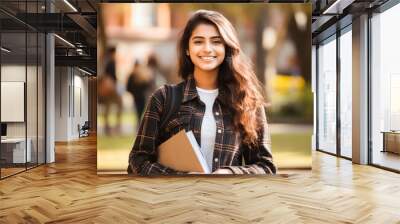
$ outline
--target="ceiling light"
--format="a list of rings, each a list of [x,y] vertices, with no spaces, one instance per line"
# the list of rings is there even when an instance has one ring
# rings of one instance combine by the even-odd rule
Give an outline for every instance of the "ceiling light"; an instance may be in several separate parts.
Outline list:
[[[74,12],[78,12],[78,10],[69,2],[67,1],[69,0],[64,0],[64,1]]]
[[[3,51],[7,53],[10,53],[12,51],[6,48],[2,47],[1,46],[1,51]]]
[[[344,9],[353,3],[356,0],[337,0],[326,9],[321,13],[323,14],[342,14]]]
[[[75,45],[74,45],[65,39],[60,36],[56,34],[53,35],[65,43],[73,48],[75,48]]]
[[[91,73],[78,67],[78,71],[79,70],[84,73],[90,76],[93,75]]]

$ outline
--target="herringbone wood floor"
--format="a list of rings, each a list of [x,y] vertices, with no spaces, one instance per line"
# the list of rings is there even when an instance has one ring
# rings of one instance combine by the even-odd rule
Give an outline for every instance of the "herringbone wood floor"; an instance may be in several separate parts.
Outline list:
[[[145,178],[121,176],[96,176],[96,145],[95,138],[91,137],[78,142],[57,145],[56,156],[57,160],[55,164],[43,166],[4,180],[0,181],[0,223],[173,223],[374,223],[400,223],[400,175],[367,166],[352,165],[349,161],[336,158],[316,151],[313,156],[313,171],[272,177],[259,176],[255,177],[191,177]]]

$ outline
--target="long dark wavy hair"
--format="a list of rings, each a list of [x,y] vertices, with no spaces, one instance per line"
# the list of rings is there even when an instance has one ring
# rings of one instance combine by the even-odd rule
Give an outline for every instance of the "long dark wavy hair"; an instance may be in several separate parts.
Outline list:
[[[228,93],[225,102],[233,113],[233,122],[235,130],[240,132],[243,136],[243,142],[250,146],[255,145],[257,140],[257,133],[260,127],[259,115],[256,111],[265,104],[261,86],[255,74],[250,61],[243,53],[240,46],[235,29],[229,21],[221,14],[215,11],[203,10],[198,10],[189,19],[184,29],[178,44],[178,58],[179,76],[185,80],[194,73],[194,66],[190,58],[186,53],[189,48],[189,40],[194,29],[200,24],[210,24],[216,27],[224,42],[225,48],[225,58],[219,68],[218,79],[218,87],[226,89]]]

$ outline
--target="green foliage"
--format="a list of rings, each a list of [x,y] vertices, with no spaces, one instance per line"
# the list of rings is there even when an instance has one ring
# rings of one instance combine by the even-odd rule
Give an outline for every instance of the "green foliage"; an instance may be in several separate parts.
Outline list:
[[[277,101],[273,105],[269,116],[272,122],[276,121],[277,122],[283,122],[281,121],[300,123],[311,123],[313,119],[313,95],[311,91],[311,87],[308,83],[305,87],[298,91],[286,94],[277,94],[274,100]]]

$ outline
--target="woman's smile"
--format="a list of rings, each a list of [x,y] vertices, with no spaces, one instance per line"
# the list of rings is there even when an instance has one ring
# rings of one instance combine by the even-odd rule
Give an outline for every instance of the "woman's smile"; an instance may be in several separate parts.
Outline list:
[[[205,61],[206,62],[212,61],[216,59],[218,57],[214,56],[199,56],[201,60]]]

